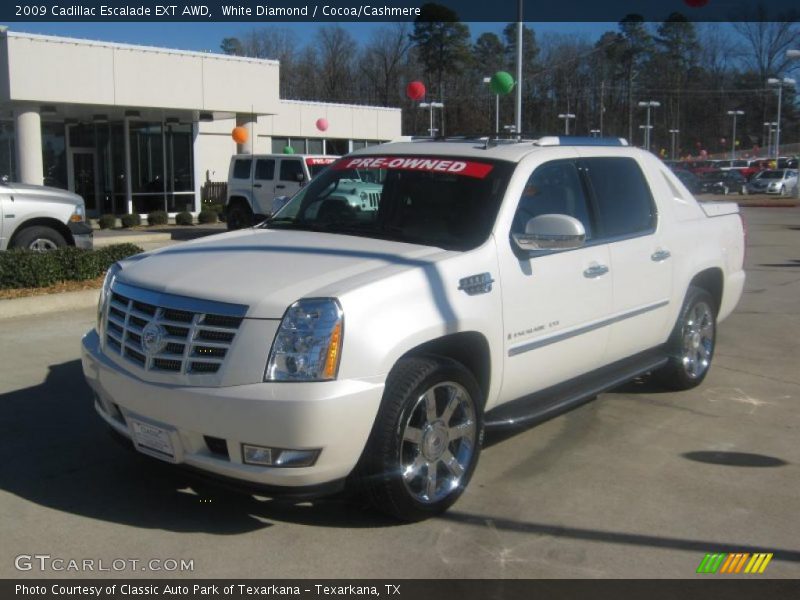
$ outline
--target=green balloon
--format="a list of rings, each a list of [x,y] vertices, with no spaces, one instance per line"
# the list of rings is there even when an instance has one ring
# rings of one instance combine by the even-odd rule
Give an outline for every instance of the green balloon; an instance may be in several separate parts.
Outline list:
[[[504,95],[510,93],[516,83],[510,73],[503,71],[497,71],[492,77],[490,83],[490,88],[493,93],[499,95]]]
[[[283,153],[286,154],[294,154],[295,152],[294,148],[288,145],[283,148]]]

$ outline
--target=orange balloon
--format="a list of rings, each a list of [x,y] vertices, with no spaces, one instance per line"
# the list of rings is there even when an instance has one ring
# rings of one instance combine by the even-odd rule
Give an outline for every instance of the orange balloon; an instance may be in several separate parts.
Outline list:
[[[232,137],[234,141],[238,144],[243,144],[247,142],[249,136],[247,128],[240,126],[236,126],[232,131]]]

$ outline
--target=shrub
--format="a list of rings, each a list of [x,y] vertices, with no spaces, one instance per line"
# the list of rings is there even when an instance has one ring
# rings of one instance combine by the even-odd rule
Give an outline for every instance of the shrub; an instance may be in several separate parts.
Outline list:
[[[47,287],[60,281],[71,280],[82,281],[96,278],[103,274],[113,263],[143,251],[140,247],[132,244],[117,244],[94,250],[87,250],[70,247],[66,247],[46,252],[40,252],[23,249],[16,249],[0,253],[0,289],[14,288]]]
[[[193,224],[193,215],[189,212],[184,211],[176,214],[175,219],[176,225],[186,226]]]
[[[207,208],[203,208],[198,215],[198,222],[202,224],[217,223],[219,219],[218,214],[215,210]]]
[[[202,207],[202,211],[211,210],[216,211],[219,221],[225,222],[225,204],[221,203],[203,203]]]
[[[141,225],[141,218],[139,214],[135,213],[131,214],[122,215],[120,219],[123,228],[128,228]]]
[[[101,230],[108,229],[115,227],[116,223],[116,216],[112,214],[105,214],[100,216],[98,220],[98,224]]]
[[[168,215],[165,211],[161,210],[157,210],[150,212],[147,216],[147,221],[150,226],[159,225],[166,225],[168,222]]]

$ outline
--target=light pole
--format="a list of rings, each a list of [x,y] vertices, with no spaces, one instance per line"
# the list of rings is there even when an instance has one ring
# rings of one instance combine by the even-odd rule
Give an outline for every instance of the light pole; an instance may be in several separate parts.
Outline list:
[[[601,131],[600,129],[591,129],[590,132],[591,137],[600,137]]]
[[[565,135],[569,135],[569,121],[576,118],[576,115],[572,113],[562,113],[558,114],[558,118],[565,121]]]
[[[671,156],[672,160],[675,160],[676,150],[676,140],[677,136],[680,132],[680,129],[669,129],[668,131],[671,136]]]
[[[649,143],[649,133],[653,126],[651,125],[639,125],[639,129],[643,131],[643,147],[647,150]]]
[[[793,79],[787,77],[782,79],[770,78],[766,81],[769,86],[776,86],[778,89],[778,97],[777,124],[775,142],[775,153],[776,167],[780,151],[781,114],[782,94],[783,85],[790,85],[794,86],[797,82]]]
[[[434,132],[438,130],[434,128],[434,119],[433,112],[434,108],[443,108],[444,104],[440,102],[424,102],[419,104],[419,108],[423,109],[428,108],[430,109],[430,126],[429,131],[430,137],[434,137]]]
[[[736,128],[737,116],[741,116],[745,114],[745,112],[740,110],[730,110],[726,113],[733,117],[732,145],[731,156],[732,161],[735,159],[736,145]]]
[[[495,133],[498,134],[499,132],[499,94],[495,94],[496,98],[495,107]],[[483,82],[487,85],[491,83],[491,77],[484,77]]]
[[[764,126],[766,127],[767,131],[767,158],[771,157],[772,151],[772,134],[778,124],[775,122],[764,122]]]
[[[660,107],[660,102],[651,100],[647,101],[642,101],[638,102],[638,106],[647,109],[646,125],[645,130],[645,146],[648,151],[650,151],[651,139],[650,130],[652,129],[650,117],[651,115],[651,109]]]

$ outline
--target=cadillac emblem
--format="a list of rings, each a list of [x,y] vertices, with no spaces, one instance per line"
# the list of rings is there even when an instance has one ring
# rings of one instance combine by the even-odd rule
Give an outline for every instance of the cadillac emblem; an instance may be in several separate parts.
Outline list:
[[[164,327],[157,323],[151,321],[146,325],[142,331],[141,340],[142,347],[146,354],[150,356],[157,354],[163,350],[167,344],[166,336],[167,332]]]

